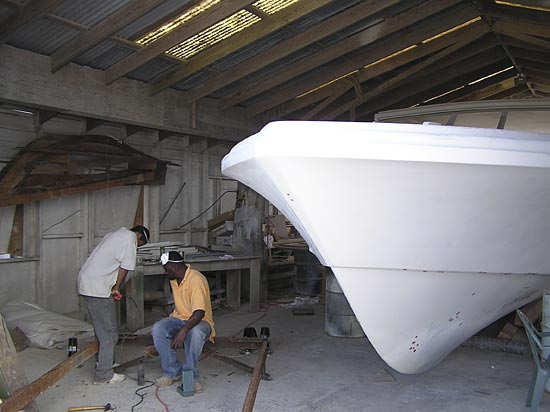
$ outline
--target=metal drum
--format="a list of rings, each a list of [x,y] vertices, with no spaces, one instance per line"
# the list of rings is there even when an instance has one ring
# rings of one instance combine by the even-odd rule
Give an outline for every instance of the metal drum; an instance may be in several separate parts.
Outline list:
[[[356,337],[354,338],[364,337],[365,335],[350,306],[336,278],[330,269],[326,268],[326,294],[325,317],[325,331],[329,336],[338,337]]]
[[[321,264],[315,255],[305,248],[303,249],[295,249],[294,252],[295,276],[295,290],[297,294],[311,296],[320,295],[322,291],[322,285],[323,271],[325,271],[325,267]]]

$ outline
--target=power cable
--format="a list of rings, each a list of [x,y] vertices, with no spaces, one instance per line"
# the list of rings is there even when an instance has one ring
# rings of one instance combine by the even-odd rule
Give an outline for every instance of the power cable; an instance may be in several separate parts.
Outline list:
[[[218,197],[214,202],[198,215],[192,219],[174,229],[175,230],[181,229],[194,221],[203,215],[215,205],[225,194],[230,193],[237,193],[237,191],[235,190],[227,190]]]
[[[139,388],[135,391],[135,394],[140,397],[140,398],[139,402],[138,402],[131,407],[131,411],[134,412],[134,408],[138,406],[143,402],[145,397],[148,394],[146,393],[142,394],[138,392],[140,391],[149,388],[154,385],[155,385],[155,383],[150,381],[145,381],[150,384]]]

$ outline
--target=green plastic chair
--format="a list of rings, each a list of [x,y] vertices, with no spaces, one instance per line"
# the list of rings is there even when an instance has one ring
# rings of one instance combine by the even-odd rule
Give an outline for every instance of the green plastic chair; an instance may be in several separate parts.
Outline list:
[[[550,337],[550,332],[539,332],[533,325],[523,312],[518,309],[517,313],[525,328],[536,367],[533,373],[526,402],[526,406],[531,408],[531,412],[537,412],[543,395],[546,383],[550,376],[550,345],[543,345],[542,338]],[[547,352],[546,359],[542,354]]]

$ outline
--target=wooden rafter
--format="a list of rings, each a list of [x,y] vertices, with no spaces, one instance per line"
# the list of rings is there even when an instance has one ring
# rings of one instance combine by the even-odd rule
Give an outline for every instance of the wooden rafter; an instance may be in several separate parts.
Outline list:
[[[539,47],[543,49],[550,50],[550,40],[546,40],[533,35],[527,34],[512,30],[506,29],[495,29],[495,31],[505,35]]]
[[[409,68],[365,93],[357,97],[347,104],[341,105],[333,110],[328,114],[322,117],[323,120],[331,120],[348,111],[357,107],[370,99],[388,91],[409,78],[431,67],[453,53],[464,48],[485,33],[479,33],[467,31],[462,39],[455,44],[441,51],[419,63]],[[449,61],[446,62],[448,66]]]
[[[524,9],[505,5],[500,5],[493,2],[493,1],[482,0],[483,15],[499,21],[508,21],[514,23],[518,23],[522,24],[531,23],[544,25],[548,25],[548,17],[550,13]]]
[[[12,18],[8,21],[3,23],[2,27],[0,29],[0,44],[2,44],[9,40],[15,31],[23,26],[32,22],[33,21],[42,17],[60,4],[64,0],[31,0]]]
[[[440,70],[427,71],[425,75],[412,78],[406,83],[388,93],[377,97],[370,102],[358,107],[357,119],[361,119],[378,111],[401,107],[409,107],[423,102],[428,99],[444,94],[454,89],[465,86],[471,82],[496,72],[504,67],[507,61],[503,54],[499,54],[492,50],[477,57],[468,59],[449,67],[444,67]],[[430,101],[430,104],[442,103],[448,101],[447,95],[441,99]]]
[[[526,90],[527,87],[527,85],[517,85],[501,91],[488,97],[487,99],[496,100],[504,99],[508,97],[512,96],[518,93],[518,92]],[[536,93],[532,93],[534,92],[530,89],[527,89],[530,93],[531,93],[532,97],[536,97]]]
[[[279,43],[273,47],[221,73],[213,79],[194,89],[188,95],[188,100],[194,100],[206,96],[214,91],[219,89],[263,68],[270,64],[314,43],[319,40],[350,25],[367,18],[399,2],[399,0],[375,0],[368,2],[362,2],[338,14],[333,16],[311,28],[285,41]]]
[[[420,43],[424,40],[467,21],[473,17],[471,8],[466,8],[455,12],[443,18],[438,18],[417,30],[410,32],[391,42],[386,42],[369,47],[363,54],[341,62],[334,66],[323,67],[310,75],[299,84],[295,84],[282,88],[271,96],[257,103],[246,112],[250,116],[255,115],[292,99],[299,95],[339,77],[344,76],[357,68],[361,68],[406,48]],[[401,65],[392,66],[392,58],[380,65],[384,70],[378,71],[377,65],[358,71],[361,82],[382,74],[386,71],[390,71]],[[450,34],[432,42],[438,46],[432,49],[429,42],[426,46],[433,52],[448,45],[446,38],[455,40],[455,34]],[[283,115],[294,110],[291,101],[288,107],[283,106],[280,113]],[[484,25],[475,23],[470,29],[474,30],[487,30]],[[339,93],[344,86],[333,86],[338,88]],[[310,97],[306,96],[304,97],[307,101]],[[345,86],[347,91],[349,87]]]
[[[438,1],[430,0],[421,8],[416,8],[390,18],[378,24],[349,37],[313,55],[303,59],[292,65],[287,66],[269,75],[269,81],[263,78],[251,83],[245,87],[240,88],[237,92],[223,99],[221,105],[225,108],[235,105],[287,81],[324,65],[331,61],[355,50],[373,43],[382,38],[405,28],[431,15],[446,9],[458,3],[456,0],[444,0]]]
[[[417,46],[388,59],[369,67],[360,69],[355,75],[360,83],[365,82],[392,70],[426,56],[451,45],[458,40],[464,31],[488,31],[484,23],[478,22],[469,26],[427,43],[421,43],[419,40]],[[291,113],[328,97],[336,95],[340,96],[352,86],[344,77],[326,86],[300,97],[287,102],[284,107],[283,114]],[[494,47],[496,41],[492,36],[486,39],[485,44],[487,48]],[[385,53],[391,53],[392,49],[386,49]]]
[[[550,24],[545,25],[541,24],[521,22],[513,22],[501,20],[498,20],[493,23],[493,29],[500,33],[512,32],[521,33],[532,36],[537,36],[545,38],[550,38]],[[550,19],[550,12],[549,14],[549,21]]]
[[[186,40],[237,12],[255,1],[253,0],[224,0],[198,15],[185,24],[183,24],[145,47],[123,59],[106,70],[105,75],[107,85],[128,73],[160,55],[169,49]]]
[[[486,99],[499,93],[503,91],[511,88],[516,86],[515,84],[514,77],[512,77],[497,83],[492,84],[489,86],[471,93],[461,98],[453,100],[454,102],[467,101],[476,101]]]
[[[155,94],[175,83],[193,74],[228,55],[279,29],[331,2],[333,0],[302,0],[294,4],[257,23],[253,26],[215,45],[191,59],[174,72],[163,77],[153,84],[151,88],[151,94]],[[185,99],[190,102],[196,99],[194,96],[190,95]]]
[[[115,12],[95,26],[66,43],[62,47],[55,51],[51,57],[52,72],[55,72],[76,58],[129,24],[155,7],[164,2],[164,0],[136,0],[128,3],[120,8]]]

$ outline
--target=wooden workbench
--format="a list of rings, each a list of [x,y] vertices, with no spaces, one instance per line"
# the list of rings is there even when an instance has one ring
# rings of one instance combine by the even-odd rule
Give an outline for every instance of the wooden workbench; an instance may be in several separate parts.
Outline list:
[[[226,299],[229,307],[239,308],[241,299],[241,270],[246,269],[250,270],[250,312],[258,312],[260,297],[260,256],[240,256],[236,255],[232,260],[221,260],[218,256],[206,257],[195,257],[186,259],[186,263],[190,264],[192,268],[202,272],[217,271],[226,271]],[[126,284],[126,293],[128,297],[126,303],[126,317],[128,330],[134,331],[144,327],[144,276],[165,274],[160,263],[146,263],[137,264],[133,274]],[[134,300],[132,304],[130,297]]]

